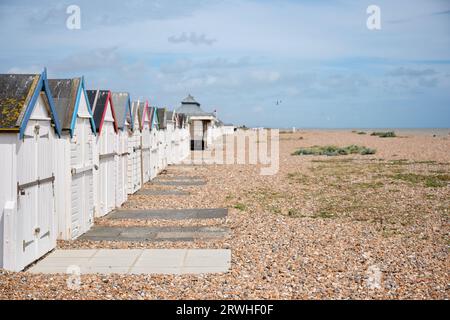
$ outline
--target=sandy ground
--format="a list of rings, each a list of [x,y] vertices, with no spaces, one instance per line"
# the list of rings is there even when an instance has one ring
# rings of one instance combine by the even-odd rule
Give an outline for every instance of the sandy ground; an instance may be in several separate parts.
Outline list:
[[[255,298],[288,299],[449,299],[449,285],[450,139],[449,130],[434,137],[432,132],[400,132],[398,138],[382,138],[345,131],[319,131],[315,130],[280,135],[280,169],[276,175],[262,177],[259,173],[260,165],[216,165],[168,167],[167,174],[201,176],[208,182],[205,186],[180,188],[191,192],[191,196],[130,196],[127,208],[202,208],[229,207],[229,217],[225,220],[221,219],[178,221],[112,221],[97,219],[96,223],[106,225],[224,225],[231,228],[230,237],[219,241],[187,243],[121,243],[80,241],[59,242],[59,248],[172,248],[232,248],[232,270],[226,274],[170,276],[154,275],[145,276],[93,275],[82,276],[80,290],[69,290],[66,283],[67,275],[35,275],[0,271],[0,298],[9,299],[214,299],[251,299]],[[377,149],[376,155],[322,156],[294,156],[290,154],[300,147],[330,144],[341,146],[356,144]],[[147,185],[146,188],[171,188]]]

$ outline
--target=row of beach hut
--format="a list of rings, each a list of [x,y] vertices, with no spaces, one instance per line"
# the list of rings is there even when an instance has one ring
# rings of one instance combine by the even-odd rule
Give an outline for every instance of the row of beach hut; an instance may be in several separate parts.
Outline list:
[[[147,101],[131,101],[129,93],[123,92],[112,92],[108,90],[86,90],[84,78],[64,79],[48,79],[45,69],[42,74],[0,74],[0,164],[2,175],[0,186],[0,268],[16,271],[21,270],[56,247],[56,239],[70,240],[75,239],[90,229],[96,217],[102,217],[123,204],[129,195],[134,193],[170,164],[178,163],[188,156],[190,151],[189,125],[185,114],[151,106]]]

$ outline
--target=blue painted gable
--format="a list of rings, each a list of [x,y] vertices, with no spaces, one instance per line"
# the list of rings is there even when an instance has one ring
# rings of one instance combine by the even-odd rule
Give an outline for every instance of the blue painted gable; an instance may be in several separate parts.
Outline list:
[[[24,133],[29,120],[33,111],[36,102],[39,96],[40,92],[44,91],[48,100],[51,111],[51,117],[54,123],[55,127],[55,131],[60,138],[61,136],[61,127],[54,104],[53,99],[48,82],[47,77],[47,71],[45,68],[39,78],[39,81],[35,89],[31,99],[26,109],[19,131],[19,136],[21,140],[24,136]]]
[[[77,94],[74,110],[72,117],[71,123],[70,134],[72,138],[75,127],[77,115],[82,92],[83,92],[85,97],[88,110],[91,116],[90,120],[92,132],[96,135],[96,128],[91,107],[89,101],[85,87],[84,76],[81,79],[78,89]]]

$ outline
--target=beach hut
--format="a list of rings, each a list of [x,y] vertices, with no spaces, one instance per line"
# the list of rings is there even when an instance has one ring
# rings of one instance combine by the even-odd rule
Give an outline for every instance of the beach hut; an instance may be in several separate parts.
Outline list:
[[[62,137],[56,141],[56,178],[55,182],[56,188],[56,209],[58,221],[58,238],[66,240],[74,239],[88,231],[93,224],[94,220],[94,148],[96,131],[92,113],[87,96],[83,78],[76,78],[72,79],[49,79],[49,84],[62,131]]]
[[[56,247],[55,188],[55,162],[54,151],[55,141],[60,135],[61,131],[59,122],[49,87],[46,71],[41,74],[0,74],[0,166],[2,170],[2,178],[0,182],[0,268],[15,271],[21,270],[51,250]]]
[[[88,90],[87,93],[92,110],[97,133],[94,155],[95,164],[99,169],[95,171],[94,182],[94,195],[96,216],[100,217],[105,215],[115,209],[116,193],[116,181],[117,177],[116,162],[115,158],[117,153],[116,142],[117,142],[118,126],[113,103],[111,97],[111,92],[108,90]]]
[[[178,128],[180,131],[180,160],[184,160],[185,159],[189,156],[191,148],[190,134],[189,125],[187,121],[187,116],[183,113],[177,113],[178,117]]]
[[[225,135],[229,135],[234,134],[235,130],[236,127],[233,124],[229,123],[223,123],[222,128],[222,134]]]
[[[158,173],[158,166],[160,154],[159,153],[159,124],[157,111],[157,107],[150,107],[151,121],[151,132],[150,130],[151,137],[150,144],[151,148],[150,163],[151,170],[150,175],[150,180],[156,177]]]
[[[138,102],[138,113],[141,131],[141,165],[142,169],[141,174],[141,185],[143,185],[150,180],[151,170],[150,162],[151,150],[151,136],[150,132],[151,124],[151,116],[148,101],[143,102]]]
[[[167,166],[168,141],[167,130],[166,112],[165,108],[157,108],[156,112],[158,120],[158,143],[159,141],[158,148],[158,173],[165,169]]]
[[[207,148],[211,145],[214,139],[215,134],[214,134],[216,118],[214,113],[209,113],[202,110],[199,103],[189,94],[181,103],[180,107],[175,110],[179,113],[184,113],[187,117],[187,119],[190,125],[190,134],[191,150],[203,150]]]
[[[133,124],[130,98],[129,94],[124,92],[112,92],[112,100],[117,119],[118,127],[119,131],[116,137],[117,138],[116,149],[117,154],[116,161],[116,207],[121,207],[123,203],[127,200],[128,190],[128,158],[129,160],[128,144],[129,136],[133,129]]]
[[[138,191],[141,187],[141,131],[139,118],[139,102],[135,101],[132,104],[132,120],[133,124],[132,131],[129,131],[128,144],[128,194],[133,194]]]
[[[169,165],[177,163],[178,155],[178,148],[179,144],[178,137],[178,130],[176,130],[176,115],[174,111],[166,111],[166,135],[168,139],[167,144],[168,149],[167,156],[167,164]]]

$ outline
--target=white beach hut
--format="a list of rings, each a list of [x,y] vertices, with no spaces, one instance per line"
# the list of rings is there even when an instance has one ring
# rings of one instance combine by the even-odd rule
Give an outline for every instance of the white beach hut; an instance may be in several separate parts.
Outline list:
[[[205,112],[200,106],[200,104],[195,100],[193,96],[189,95],[182,102],[180,107],[176,109],[176,112],[183,113],[187,116],[189,122],[191,150],[206,150],[213,142],[214,138],[219,137],[216,133],[216,118],[214,113]]]
[[[88,90],[87,92],[90,104],[92,108],[97,133],[95,153],[94,158],[95,164],[98,169],[94,177],[94,186],[95,214],[99,217],[103,216],[115,209],[116,193],[116,186],[117,172],[116,163],[117,149],[116,147],[118,130],[117,121],[114,108],[111,97],[111,92],[108,90]]]
[[[164,108],[157,108],[158,130],[158,143],[159,141],[158,150],[159,155],[158,158],[158,173],[165,169],[167,167],[167,163],[169,148],[170,139],[167,132],[166,109]]]
[[[138,106],[139,102],[132,102],[132,116],[133,126],[132,131],[129,131],[128,142],[128,194],[133,194],[138,191],[141,187],[141,132],[138,112],[139,110]]]
[[[166,130],[168,139],[169,139],[167,143],[168,147],[167,158],[167,164],[169,165],[177,163],[178,155],[178,148],[179,144],[178,135],[178,130],[176,130],[176,114],[172,111],[166,111]]]
[[[0,166],[2,170],[2,178],[0,182],[0,267],[8,270],[19,271],[51,250],[56,246],[56,228],[54,184],[56,170],[54,152],[55,141],[60,135],[60,126],[47,80],[46,70],[41,74],[22,75],[14,74],[0,74],[0,155]]]
[[[130,99],[129,94],[124,92],[112,92],[112,100],[117,120],[119,131],[117,135],[116,152],[117,152],[116,163],[116,207],[121,207],[123,203],[127,200],[128,192],[128,159],[129,154],[128,145],[130,133],[133,128],[133,124]]]
[[[141,133],[141,165],[142,169],[141,174],[141,186],[150,180],[150,171],[151,141],[150,135],[151,121],[151,116],[147,100],[144,102],[138,102],[138,113],[140,125]]]
[[[90,229],[94,221],[94,148],[96,131],[92,113],[87,96],[83,78],[75,78],[73,79],[49,79],[49,83],[62,131],[61,139],[56,140],[56,178],[55,182],[56,190],[56,210],[58,221],[58,238],[66,240],[75,239]]]
[[[190,154],[191,145],[190,136],[189,124],[187,120],[187,116],[183,113],[177,113],[178,119],[178,124],[180,132],[180,161],[185,160]]]
[[[159,137],[158,122],[157,107],[150,107],[149,110],[151,117],[150,145],[150,149],[151,153],[150,156],[150,169],[151,167],[150,176],[150,180],[156,177],[158,173],[158,166],[160,154],[159,153]]]

